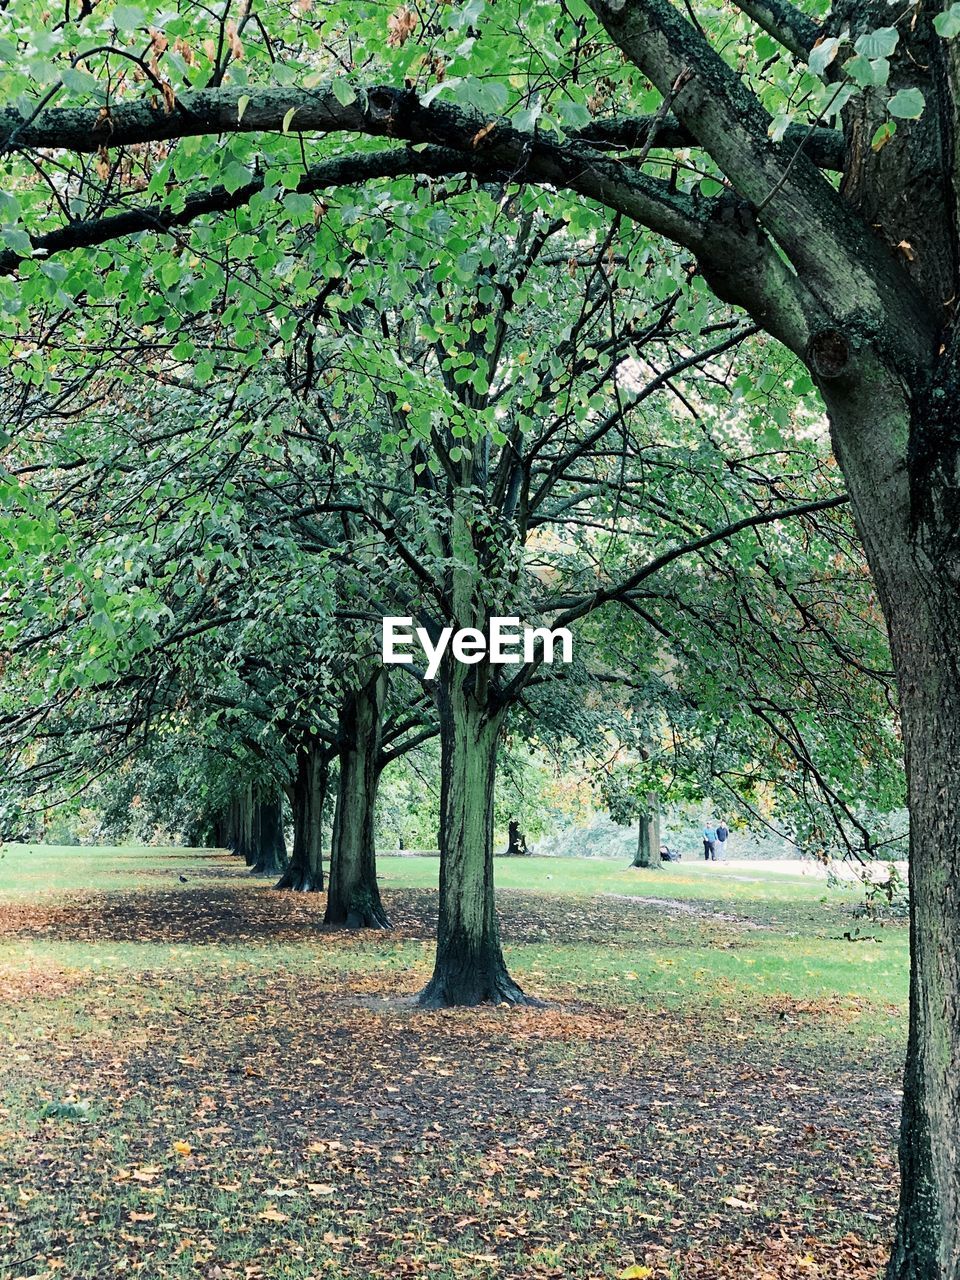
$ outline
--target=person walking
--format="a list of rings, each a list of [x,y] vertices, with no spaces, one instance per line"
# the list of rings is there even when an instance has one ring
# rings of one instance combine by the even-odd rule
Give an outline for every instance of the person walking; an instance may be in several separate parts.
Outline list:
[[[717,833],[715,829],[708,824],[703,828],[704,859],[708,861],[716,859],[716,849]]]
[[[715,857],[719,860],[726,860],[726,844],[729,834],[729,830],[724,820],[721,820],[716,829],[716,836]]]

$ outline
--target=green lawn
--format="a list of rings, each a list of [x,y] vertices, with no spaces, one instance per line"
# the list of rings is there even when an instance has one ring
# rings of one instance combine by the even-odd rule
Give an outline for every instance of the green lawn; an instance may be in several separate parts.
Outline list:
[[[598,1280],[641,1265],[657,1280],[876,1275],[895,1207],[894,1146],[907,988],[907,937],[902,925],[867,926],[852,917],[858,894],[805,877],[694,863],[644,873],[601,859],[498,860],[499,907],[508,965],[526,990],[546,1000],[545,1008],[419,1012],[409,1000],[430,973],[438,859],[385,857],[379,865],[392,933],[331,934],[322,930],[323,896],[277,893],[225,854],[198,850],[5,847],[0,867],[0,1277],[142,1275],[160,1279],[313,1280],[321,1276],[558,1276]]]

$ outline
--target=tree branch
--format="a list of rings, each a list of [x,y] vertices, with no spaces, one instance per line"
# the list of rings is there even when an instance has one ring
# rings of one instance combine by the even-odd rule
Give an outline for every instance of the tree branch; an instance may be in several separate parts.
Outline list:
[[[774,39],[798,58],[805,61],[821,33],[818,24],[785,0],[749,0],[740,3],[735,0],[736,6]]]
[[[655,116],[632,116],[601,118],[570,134],[571,139],[599,149],[614,148],[630,151],[645,147],[651,128],[655,129],[650,148],[671,149],[690,147],[698,148],[702,145],[672,114],[658,122]],[[788,126],[784,136],[785,144],[794,150],[803,145],[808,156],[820,168],[842,172],[845,166],[846,146],[842,133],[836,129],[795,124]]]
[[[87,247],[145,232],[163,233],[185,225],[204,215],[230,212],[248,204],[252,197],[264,189],[265,179],[259,177],[230,193],[223,185],[187,198],[182,208],[175,210],[160,203],[96,220],[72,222],[51,232],[31,238],[35,255],[44,257],[77,248]],[[343,156],[309,167],[295,190],[299,194],[308,194],[327,189],[358,184],[380,178],[392,178],[413,174],[440,176],[463,171],[463,157],[459,152],[429,147],[418,153],[401,147],[362,155]],[[0,252],[0,275],[11,275],[24,259],[11,249]]]
[[[588,0],[590,7],[622,51],[672,102],[677,118],[712,157],[756,218],[767,229],[790,261],[814,304],[807,309],[807,321],[817,328],[827,323],[857,325],[883,344],[894,365],[929,360],[936,332],[935,319],[910,277],[878,237],[873,236],[806,154],[769,138],[770,116],[748,86],[668,0]],[[890,316],[904,320],[891,333]],[[770,287],[763,287],[764,296],[775,302]]]
[[[588,597],[578,599],[554,620],[553,626],[565,626],[605,603],[628,596],[643,582],[677,560],[700,551],[720,541],[724,541],[745,530],[833,508],[849,502],[849,496],[843,494],[831,498],[800,504],[787,508],[764,511],[741,519],[721,528],[669,549],[648,562],[615,585],[600,589]],[[563,601],[547,607],[564,608]]]
[[[672,184],[644,173],[639,165],[603,153],[583,143],[516,131],[507,118],[492,120],[446,103],[421,104],[414,91],[377,86],[361,92],[355,101],[344,107],[330,89],[224,88],[185,94],[171,113],[154,100],[123,101],[102,118],[98,108],[49,108],[28,126],[16,107],[0,110],[0,146],[16,130],[18,147],[62,148],[81,152],[205,134],[282,131],[285,123],[296,131],[344,132],[401,139],[416,146],[425,145],[423,168],[426,173],[445,165],[430,148],[440,147],[460,155],[458,171],[520,184],[535,183],[570,190],[615,210],[693,252],[720,298],[747,309],[755,319],[796,353],[804,353],[810,333],[807,290],[771,244],[744,202],[728,192],[712,199],[674,189]],[[111,235],[128,234],[131,225],[115,219],[87,225],[78,243],[100,243]],[[352,164],[363,177],[363,154],[340,157],[339,181],[349,183]],[[712,152],[711,129],[703,134],[681,115],[682,124]],[[715,122],[717,131],[737,133],[733,122],[728,130],[719,115]],[[416,172],[415,150],[403,172]],[[815,176],[836,199],[836,194],[807,161]],[[677,104],[688,99],[689,85],[676,96]],[[204,210],[201,202],[189,206],[196,217]],[[781,170],[774,165],[770,181],[782,179]],[[773,146],[765,137],[755,145],[768,150]],[[783,192],[767,212],[784,205]],[[705,46],[726,73],[734,74]],[[741,85],[765,121],[766,115]],[[240,98],[249,99],[241,112]]]
[[[784,508],[760,512],[669,549],[648,562],[614,585],[574,599],[562,598],[544,606],[545,610],[563,609],[551,622],[552,629],[566,626],[617,599],[629,605],[631,593],[644,581],[683,557],[699,552],[716,543],[727,540],[743,530],[818,512],[849,503],[848,495],[842,494],[834,497]],[[542,663],[542,657],[524,665],[500,693],[504,705],[516,699]]]

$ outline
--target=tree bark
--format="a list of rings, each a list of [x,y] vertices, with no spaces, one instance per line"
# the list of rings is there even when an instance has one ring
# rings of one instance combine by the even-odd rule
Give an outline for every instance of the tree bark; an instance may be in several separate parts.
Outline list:
[[[493,856],[494,788],[499,738],[504,712],[491,709],[483,692],[488,684],[480,667],[448,662],[437,690],[441,737],[441,826],[440,901],[436,960],[432,978],[420,996],[420,1004],[427,1007],[525,1002],[524,993],[509,975],[502,954],[494,901]]]
[[[275,887],[302,892],[322,892],[324,887],[322,859],[323,853],[323,811],[326,798],[328,774],[328,759],[317,743],[311,741],[301,745],[296,754],[297,772],[290,790],[294,824],[294,840],[292,854],[286,870]]]
[[[339,714],[339,779],[332,845],[328,896],[324,921],[325,925],[390,928],[390,922],[382,903],[377,882],[375,848],[375,815],[376,797],[382,765],[381,754],[382,719],[387,683],[385,670],[380,669],[358,690],[345,699]]]
[[[646,807],[640,815],[637,851],[632,866],[645,869],[657,869],[660,864],[660,818],[658,797],[653,793],[648,793]]]
[[[955,582],[944,581],[948,574],[929,568],[926,574],[917,573],[910,607],[891,610],[891,637],[900,686],[901,714],[906,754],[910,813],[911,967],[910,1019],[900,1140],[901,1195],[895,1243],[888,1274],[889,1280],[957,1280],[960,1275],[960,841],[960,772],[960,682],[957,674],[960,663],[960,600]]]
[[[901,1197],[887,1280],[960,1280],[960,840],[960,631],[960,600],[955,545],[959,520],[949,492],[937,503],[936,468],[945,462],[929,456],[930,444],[949,443],[953,434],[943,424],[960,421],[960,392],[908,399],[898,379],[873,374],[868,380],[825,389],[838,457],[843,465],[858,523],[886,618],[898,685],[910,815],[911,981],[909,1032],[900,1138]]]
[[[254,824],[253,860],[250,874],[266,876],[277,876],[285,869],[287,858],[282,819],[282,792],[278,789],[255,803]]]

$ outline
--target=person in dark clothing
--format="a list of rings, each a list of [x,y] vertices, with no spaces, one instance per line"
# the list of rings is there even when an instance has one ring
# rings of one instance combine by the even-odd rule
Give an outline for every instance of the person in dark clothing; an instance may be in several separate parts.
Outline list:
[[[716,829],[715,859],[726,860],[726,844],[729,834],[728,828],[722,819]]]

